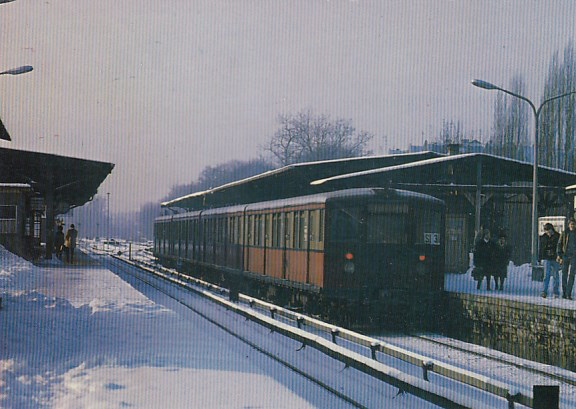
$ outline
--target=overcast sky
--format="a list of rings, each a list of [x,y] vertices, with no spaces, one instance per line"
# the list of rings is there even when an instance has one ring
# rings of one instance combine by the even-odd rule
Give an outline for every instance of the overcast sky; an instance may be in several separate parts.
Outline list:
[[[449,1],[435,0],[315,1],[311,0],[237,1],[197,0],[20,0],[0,5],[0,71],[25,64],[34,66],[33,72],[19,76],[0,76],[0,116],[14,141],[0,141],[0,146],[113,162],[117,166],[99,190],[101,196],[109,192],[111,211],[136,210],[142,203],[159,201],[173,185],[194,181],[204,167],[229,161],[255,158],[277,128],[277,115],[307,109],[352,121],[356,128],[375,134],[374,153],[384,153],[389,148],[420,144],[423,137],[434,136],[444,120],[461,120],[466,130],[490,130],[495,93],[470,86],[471,79],[480,78],[507,87],[514,74],[521,74],[528,84],[527,97],[538,102],[552,55],[575,39],[576,1],[570,0]]]

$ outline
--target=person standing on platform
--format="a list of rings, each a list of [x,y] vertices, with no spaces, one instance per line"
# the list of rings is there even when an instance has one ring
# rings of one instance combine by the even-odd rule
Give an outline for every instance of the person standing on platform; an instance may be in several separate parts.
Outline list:
[[[74,251],[75,251],[78,232],[75,228],[74,224],[71,224],[70,227],[67,232],[65,237],[65,241],[67,249],[67,260],[69,263],[73,263],[74,259]]]
[[[559,279],[559,272],[560,266],[557,260],[558,256],[557,250],[560,234],[556,231],[551,223],[546,223],[544,226],[544,234],[540,236],[539,259],[543,263],[545,276],[543,282],[543,287],[541,295],[543,298],[547,298],[549,284],[551,277],[553,280],[553,294],[554,298],[558,298],[560,294],[559,291],[560,286]]]
[[[569,218],[568,229],[561,233],[557,248],[558,257],[557,261],[562,265],[562,298],[572,300],[572,291],[574,283],[574,277],[576,265],[576,220],[573,218]]]
[[[484,276],[486,279],[486,289],[490,291],[492,274],[489,272],[492,268],[494,253],[494,245],[491,239],[491,234],[489,229],[484,229],[480,241],[479,239],[475,245],[474,256],[474,267],[480,271],[475,274],[477,282],[477,289],[480,289]]]
[[[507,242],[505,233],[500,233],[498,240],[494,246],[494,258],[493,262],[494,266],[494,271],[495,289],[502,291],[503,289],[504,282],[507,277],[507,270],[510,259],[512,250],[510,245]]]
[[[64,245],[65,239],[65,238],[62,225],[58,225],[56,234],[55,235],[54,243],[54,247],[57,258],[61,260],[62,258],[62,253]]]

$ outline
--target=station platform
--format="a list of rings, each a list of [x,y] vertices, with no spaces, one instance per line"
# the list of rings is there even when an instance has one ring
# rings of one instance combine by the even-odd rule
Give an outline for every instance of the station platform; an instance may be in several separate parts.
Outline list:
[[[181,408],[199,407],[210,408],[248,407],[311,408],[335,404],[334,397],[319,388],[311,387],[309,382],[273,360],[268,360],[260,353],[197,315],[189,313],[175,300],[158,292],[148,292],[140,282],[127,280],[112,271],[107,264],[110,256],[94,257],[77,249],[74,263],[69,264],[56,259],[42,260],[35,266],[0,247],[0,294],[2,301],[0,316],[0,406],[8,408],[74,407],[119,408],[123,407],[156,408],[160,407]]]

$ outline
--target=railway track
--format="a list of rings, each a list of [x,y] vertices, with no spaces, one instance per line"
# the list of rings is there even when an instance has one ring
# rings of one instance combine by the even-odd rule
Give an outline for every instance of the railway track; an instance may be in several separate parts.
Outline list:
[[[419,336],[401,336],[381,335],[370,337],[349,334],[346,330],[312,320],[293,312],[248,298],[243,300],[246,304],[243,308],[299,330],[303,329],[313,337],[319,337],[355,354],[368,355],[375,361],[397,369],[406,376],[423,379],[427,383],[449,384],[451,388],[456,388],[463,397],[459,400],[449,402],[443,399],[429,399],[436,405],[443,407],[533,407],[530,389],[534,380],[541,384],[559,384],[561,388],[561,407],[574,407],[576,402],[576,376],[571,372],[514,358],[491,350],[486,350],[435,335]],[[201,284],[177,273],[151,264],[139,263],[139,268],[145,268],[148,272],[156,268],[162,277],[176,279],[177,286],[191,286],[201,293],[207,292],[226,303],[229,296],[228,291],[209,284]],[[323,388],[333,393],[352,407],[368,407],[359,399],[344,394],[328,383],[308,373],[287,361],[278,361]],[[279,359],[274,353],[268,352],[254,341],[238,338],[273,359]],[[401,382],[392,383],[400,393],[414,391]],[[137,279],[160,288],[150,276],[144,275]],[[118,266],[130,261],[119,257]],[[470,400],[466,396],[476,396],[480,394],[485,396]],[[217,319],[205,317],[218,326]],[[230,328],[220,327],[231,334]],[[306,342],[302,342],[301,349],[307,346]],[[421,397],[427,393],[415,394]],[[345,363],[344,369],[350,365]],[[372,340],[369,344],[366,339]]]
[[[352,407],[365,409],[369,408],[351,397],[335,389],[321,379],[311,375],[297,366],[273,353],[247,337],[246,337],[223,324],[216,318],[212,317],[190,303],[182,300],[178,295],[171,291],[166,291],[166,287],[158,284],[157,280],[153,277],[145,277],[134,274],[132,269],[124,265],[117,263],[114,268],[120,269],[124,274],[128,274],[137,280],[145,284],[166,295],[187,309],[196,314],[240,341],[245,343],[262,354],[288,368],[304,378],[337,397],[348,404]]]

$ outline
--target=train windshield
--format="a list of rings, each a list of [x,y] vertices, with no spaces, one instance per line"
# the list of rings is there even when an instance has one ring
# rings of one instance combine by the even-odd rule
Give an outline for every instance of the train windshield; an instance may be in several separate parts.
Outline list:
[[[367,223],[367,243],[397,244],[407,244],[408,240],[408,208],[407,204],[376,204],[368,206]]]
[[[360,227],[362,223],[362,211],[360,207],[347,207],[336,210],[334,214],[331,225],[331,232],[332,230],[331,240],[335,242],[355,242],[359,241],[359,237]]]

